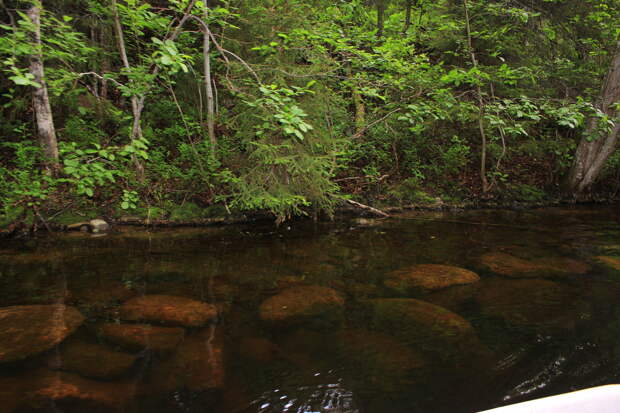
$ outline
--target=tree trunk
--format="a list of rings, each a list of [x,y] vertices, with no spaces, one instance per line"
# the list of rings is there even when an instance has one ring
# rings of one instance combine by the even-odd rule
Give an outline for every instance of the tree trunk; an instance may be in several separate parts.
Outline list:
[[[488,192],[491,188],[486,175],[487,151],[487,139],[484,124],[484,119],[485,107],[481,87],[479,82],[477,82],[476,89],[477,101],[479,110],[478,121],[478,126],[481,139],[481,151],[480,174],[482,189],[483,193]],[[470,23],[468,1],[464,0],[463,2],[464,6],[467,39],[467,42],[471,61],[474,68],[478,68],[478,63],[472,40]]]
[[[359,90],[359,86],[356,79],[353,75],[350,63],[347,63],[347,75],[348,79],[351,83],[351,92],[353,101],[355,108],[354,127],[355,125],[355,137],[358,138],[362,137],[365,131],[366,127],[366,109],[364,100],[362,95]]]
[[[131,139],[134,140],[142,138],[141,119],[141,115],[145,105],[146,95],[142,94],[138,96],[132,94],[131,98],[132,112],[134,120],[132,126]],[[114,22],[114,29],[116,33],[118,47],[122,62],[126,70],[130,72],[132,69],[127,56],[122,26],[118,12],[116,0],[112,0],[112,10]],[[191,11],[197,0],[191,0],[186,8],[183,16],[170,35],[165,39],[174,41],[180,35],[183,26],[191,15]],[[140,161],[134,157],[134,161],[137,169],[138,179],[142,181],[144,177],[144,168]],[[159,66],[154,66],[151,72],[153,75],[157,75],[159,71]]]
[[[361,137],[364,133],[366,124],[365,118],[366,110],[363,98],[355,84],[352,89],[352,94],[355,106],[355,121],[356,136]]]
[[[618,112],[614,106],[620,99],[620,39],[619,37],[613,58],[596,107],[602,112],[614,120],[614,124],[610,132],[602,136],[597,136],[599,127],[599,118],[590,119],[584,135],[578,146],[568,180],[568,188],[572,195],[579,196],[589,190],[600,174],[607,160],[616,148],[620,130],[620,122],[617,118]]]
[[[209,9],[206,0],[205,0],[203,17],[205,26],[204,28],[203,49],[205,84],[206,97],[207,103],[207,128],[211,146],[212,154],[215,154],[215,147],[217,143],[214,126],[215,121],[214,100],[214,96],[212,82],[210,60],[210,31],[208,27],[208,17]]]
[[[107,51],[108,49],[109,30],[107,26],[102,25],[100,28],[100,38],[101,46],[104,51],[101,56],[101,70],[103,74],[109,73],[111,69],[111,66]],[[104,102],[108,99],[108,81],[102,78],[101,80],[100,96]]]
[[[377,14],[377,31],[376,36],[380,38],[383,37],[384,27],[385,16],[386,6],[386,0],[376,0]]]
[[[32,35],[33,41],[37,49],[36,53],[30,56],[30,72],[40,87],[34,87],[33,96],[33,107],[36,119],[38,136],[45,155],[46,161],[52,171],[58,168],[59,153],[54,124],[48,92],[45,80],[43,59],[41,47],[40,16],[41,10],[36,4],[28,10],[27,14],[34,26],[34,31]]]
[[[402,33],[406,34],[408,30],[411,25],[411,19],[413,3],[413,0],[406,0],[405,21]]]
[[[127,72],[131,72],[132,68],[129,62],[126,50],[124,35],[120,18],[116,4],[116,0],[112,0],[112,8],[114,23],[114,27],[116,34],[118,48],[121,59]],[[142,139],[142,131],[140,122],[142,110],[144,105],[143,95],[139,97],[133,93],[131,96],[131,103],[133,119],[131,134],[131,141]],[[144,179],[144,167],[138,158],[134,155],[131,156],[136,168],[137,178],[141,183]]]

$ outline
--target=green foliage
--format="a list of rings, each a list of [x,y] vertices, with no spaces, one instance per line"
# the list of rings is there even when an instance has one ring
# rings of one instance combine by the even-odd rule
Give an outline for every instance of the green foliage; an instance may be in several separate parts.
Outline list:
[[[173,75],[181,71],[185,73],[189,71],[188,66],[191,62],[192,56],[180,53],[175,43],[171,40],[167,39],[163,41],[153,36],[152,41],[158,48],[153,54],[156,63],[161,66],[166,67],[168,70],[169,74]]]
[[[201,206],[228,211],[268,210],[280,221],[314,211],[333,212],[336,198],[349,195],[402,202],[434,202],[433,194],[475,198],[480,192],[481,128],[485,131],[487,176],[496,190],[522,199],[541,200],[542,183],[554,187],[571,166],[577,143],[587,129],[590,140],[600,139],[614,126],[615,117],[596,109],[596,99],[619,33],[620,5],[616,0],[537,0],[526,2],[469,0],[471,40],[467,38],[462,1],[415,1],[410,27],[404,28],[405,2],[387,0],[383,36],[377,36],[377,2],[312,0],[245,2],[238,1],[196,2],[177,37],[170,37],[190,3],[186,0],[169,0],[165,9],[143,0],[116,0],[129,68],[121,59],[114,24],[114,10],[107,1],[88,0],[81,9],[56,0],[45,4],[41,15],[43,43],[40,49],[32,41],[33,26],[24,10],[10,9],[12,19],[0,22],[0,87],[1,173],[8,178],[0,182],[0,200],[5,210],[17,207],[51,209],[66,198],[83,203],[98,203],[143,216],[164,216],[168,209],[174,219],[192,219],[204,213]],[[30,55],[41,52],[62,156],[57,177],[43,172],[39,148],[30,140],[35,136],[30,92],[37,84],[29,70]],[[209,57],[215,110],[215,144],[208,139],[202,25],[203,18],[212,32]],[[604,172],[609,180],[617,179],[619,157],[615,153]],[[133,130],[136,100],[145,103],[140,117],[141,135]],[[593,118],[598,129],[587,128]]]
[[[123,190],[123,194],[121,200],[121,208],[124,210],[132,210],[136,209],[138,201],[139,201],[138,192],[134,191]]]
[[[547,196],[545,192],[541,189],[527,184],[515,184],[508,186],[508,190],[511,196],[520,201],[533,202],[539,202],[544,200]]]
[[[294,137],[302,141],[306,133],[313,129],[312,125],[305,122],[303,118],[308,116],[299,106],[295,104],[294,98],[312,92],[309,88],[316,82],[310,82],[303,88],[293,86],[292,88],[280,87],[274,84],[265,86],[260,86],[259,90],[262,95],[261,97],[252,101],[246,101],[247,105],[254,108],[262,108],[266,112],[264,116],[259,116],[259,123],[256,127],[257,131],[256,136],[260,137],[271,134],[283,134],[288,137]]]
[[[390,196],[395,198],[400,203],[411,204],[432,204],[436,202],[436,199],[429,195],[422,189],[420,180],[416,178],[409,178],[391,188],[388,192]]]
[[[173,206],[171,210],[170,219],[174,221],[190,221],[199,219],[203,218],[203,209],[194,203],[190,202],[186,202],[180,205]]]
[[[78,32],[69,24],[73,18],[67,16],[57,17],[42,9],[41,21],[42,47],[38,47],[32,40],[35,27],[25,13],[18,11],[16,24],[12,25],[0,24],[0,29],[4,32],[0,39],[0,70],[4,71],[15,85],[24,86],[41,87],[40,83],[34,82],[34,75],[28,71],[29,57],[34,54],[42,54],[45,63],[62,62],[62,65],[52,67],[47,74],[47,81],[52,87],[52,93],[59,94],[65,91],[75,79],[74,66],[85,62],[88,56],[94,52],[93,48],[87,46],[84,35]]]
[[[332,213],[338,188],[330,179],[333,172],[336,156],[334,142],[313,133],[314,128],[303,119],[308,116],[295,101],[303,96],[312,94],[310,83],[303,87],[278,87],[274,85],[259,87],[262,97],[246,102],[248,107],[255,110],[254,115],[257,120],[255,139],[250,141],[252,149],[249,159],[253,164],[245,168],[239,176],[229,175],[223,179],[231,186],[233,193],[228,197],[231,207],[242,210],[266,209],[273,212],[279,223],[295,215],[305,214],[305,206]]]
[[[41,160],[41,149],[31,141],[25,140],[18,143],[5,142],[0,144],[4,148],[9,149],[13,155],[13,165],[0,166],[0,174],[3,178],[0,182],[0,202],[3,206],[5,215],[11,210],[18,207],[39,207],[54,192],[61,181],[50,176],[37,167]]]
[[[101,148],[101,146],[97,144],[90,148],[81,149],[74,143],[61,143],[60,149],[63,165],[63,172],[75,186],[77,195],[85,195],[89,197],[93,197],[96,186],[102,186],[108,183],[114,183],[121,172],[115,167],[114,163],[116,156],[113,150]]]

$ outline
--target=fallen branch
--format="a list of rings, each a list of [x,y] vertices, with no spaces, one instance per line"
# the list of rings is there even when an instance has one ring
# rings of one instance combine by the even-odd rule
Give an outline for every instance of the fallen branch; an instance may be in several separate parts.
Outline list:
[[[35,211],[36,216],[40,219],[47,231],[51,233],[52,231],[48,223],[43,217],[40,213],[38,209],[35,205],[32,206],[34,213]]]
[[[333,180],[333,182],[340,182],[354,180],[370,179],[374,179],[376,177],[371,175],[367,175],[365,176],[353,177],[349,177],[337,179]],[[380,182],[389,177],[389,176],[390,175],[387,174],[383,175],[377,179],[376,178],[376,183]]]
[[[367,205],[365,205],[355,201],[349,199],[341,198],[341,199],[350,204],[356,207],[370,212],[376,215],[381,216],[386,218],[391,216],[390,215],[382,211]]]

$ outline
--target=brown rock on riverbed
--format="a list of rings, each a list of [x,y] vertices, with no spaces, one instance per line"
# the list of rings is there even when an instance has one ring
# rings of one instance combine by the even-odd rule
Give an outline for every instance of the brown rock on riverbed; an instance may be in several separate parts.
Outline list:
[[[51,412],[80,413],[84,412],[95,413],[112,413],[125,411],[125,405],[133,396],[132,386],[128,383],[120,382],[99,382],[83,378],[77,375],[61,372],[40,371],[33,374],[30,378],[32,390],[25,393],[19,412]]]
[[[191,336],[187,337],[177,350],[172,357],[155,366],[150,375],[147,385],[152,391],[156,391],[162,394],[170,394],[181,389],[187,390],[198,395],[206,396],[205,401],[212,402],[212,397],[224,388],[225,372],[224,349],[221,335],[210,329],[206,329]]]
[[[560,257],[554,257],[531,260],[527,260],[501,252],[493,252],[482,255],[481,259],[481,263],[492,271],[497,274],[515,278],[529,278],[565,276],[573,274],[581,275],[587,273],[590,269],[589,265],[583,262],[568,258]]]
[[[262,337],[243,337],[239,343],[239,355],[244,358],[263,363],[267,363],[271,362],[276,358],[280,351],[277,345],[276,345],[267,339]]]
[[[30,305],[0,308],[0,362],[13,362],[33,356],[55,347],[76,330],[84,321],[83,315],[75,308],[62,305]]]
[[[264,321],[272,323],[293,323],[306,321],[315,318],[327,317],[328,318],[337,318],[341,315],[344,304],[344,300],[339,293],[330,288],[326,287],[311,285],[313,286],[299,286],[286,289],[280,293],[265,300],[260,306],[260,318]]]
[[[162,327],[139,324],[115,324],[109,323],[101,326],[99,332],[102,337],[110,342],[117,344],[130,350],[138,350],[148,349],[155,352],[168,352],[173,350],[183,341],[184,335],[184,329],[176,327]]]
[[[215,305],[210,304],[183,297],[163,295],[146,295],[131,299],[122,305],[120,309],[120,315],[123,320],[134,321],[142,321],[158,323],[168,325],[174,325],[186,327],[200,327],[215,319],[218,315],[218,311]]]
[[[369,301],[371,325],[376,329],[395,336],[408,345],[414,345],[427,351],[438,354],[442,358],[465,358],[471,355],[484,355],[488,350],[480,343],[471,324],[459,315],[439,306],[424,301],[413,299],[374,299]]]
[[[358,368],[362,367],[366,375],[375,375],[374,380],[379,381],[387,375],[392,376],[403,376],[412,370],[421,368],[426,365],[428,360],[419,352],[388,335],[368,330],[346,330],[336,335],[338,350],[347,361]]]
[[[616,270],[620,270],[620,258],[618,258],[607,256],[598,256],[595,258],[604,264]]]
[[[480,280],[479,276],[473,272],[462,268],[444,265],[430,264],[424,264],[408,268],[400,269],[389,273],[384,284],[389,288],[400,293],[406,293],[412,290],[431,291],[438,290],[457,285],[462,285],[474,283]]]
[[[99,280],[95,285],[87,284],[81,285],[79,289],[72,290],[71,300],[75,305],[88,308],[97,309],[97,310],[112,306],[136,296],[136,292],[119,282],[107,281],[103,281]]]
[[[71,340],[67,342],[63,344],[60,353],[53,356],[51,362],[53,368],[77,373],[84,377],[99,379],[111,379],[122,375],[128,371],[133,365],[137,356],[113,350],[103,345]]]
[[[494,279],[484,283],[481,287],[476,297],[477,301],[482,313],[487,316],[500,318],[515,326],[535,328],[545,330],[572,329],[576,322],[585,316],[586,307],[582,307],[573,290],[566,286],[549,280],[539,279]]]

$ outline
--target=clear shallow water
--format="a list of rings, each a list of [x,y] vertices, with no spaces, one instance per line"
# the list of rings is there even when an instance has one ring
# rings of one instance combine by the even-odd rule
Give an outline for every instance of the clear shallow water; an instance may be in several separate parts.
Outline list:
[[[0,402],[19,411],[48,411],[30,400],[41,375],[79,380],[79,351],[67,351],[68,344],[83,343],[96,344],[138,356],[132,367],[110,378],[80,380],[80,389],[94,389],[86,396],[56,397],[60,411],[115,411],[140,412],[346,412],[350,413],[413,412],[470,412],[567,391],[620,381],[620,272],[598,261],[597,256],[620,257],[620,213],[617,208],[555,208],[521,211],[473,211],[456,214],[441,213],[409,214],[386,221],[364,220],[318,224],[300,222],[277,228],[267,224],[204,229],[164,230],[152,232],[128,229],[101,237],[78,234],[0,243],[0,306],[61,303],[77,307],[88,320],[59,347],[20,362],[0,365]],[[204,382],[220,372],[224,378],[205,394],[190,386],[157,387],[163,376],[185,374],[172,362],[177,353],[157,354],[150,351],[129,351],[103,339],[96,328],[103,322],[119,323],[118,306],[129,297],[152,294],[182,296],[217,304],[221,315],[218,323],[207,328],[224,356],[220,366],[198,378]],[[367,300],[379,298],[414,298],[439,305],[463,317],[472,327],[477,340],[439,345],[407,342],[400,332],[367,318]],[[277,329],[259,320],[259,306],[265,300],[295,285],[317,285],[332,288],[345,299],[343,318],[337,322],[320,318]],[[482,277],[478,283],[427,293],[398,293],[384,286],[387,273],[419,264],[445,264],[473,270]],[[501,252],[530,262],[552,258],[570,258],[586,265],[586,273],[540,274],[533,278],[512,278],[496,274],[480,260],[484,254]],[[184,341],[203,340],[205,329],[187,329]]]

